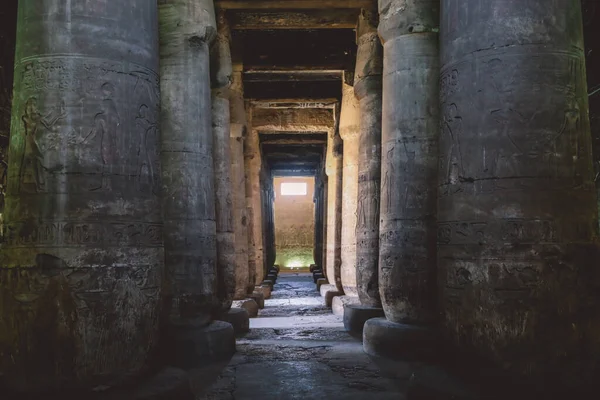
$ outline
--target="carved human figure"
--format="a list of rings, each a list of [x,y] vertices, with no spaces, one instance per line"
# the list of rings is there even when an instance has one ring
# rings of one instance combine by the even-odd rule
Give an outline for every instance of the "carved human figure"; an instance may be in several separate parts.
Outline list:
[[[101,105],[101,110],[95,115],[92,129],[83,142],[84,144],[100,135],[101,158],[103,163],[102,174],[102,186],[93,190],[112,190],[111,180],[108,176],[112,173],[115,162],[120,156],[118,146],[118,131],[120,124],[120,117],[113,99],[114,91],[114,87],[110,82],[106,82],[102,86],[103,99]]]
[[[27,184],[33,183],[36,187],[36,191],[40,192],[46,189],[44,158],[42,151],[37,141],[37,136],[42,128],[51,129],[58,121],[66,116],[62,104],[57,115],[52,116],[53,112],[51,112],[46,116],[42,116],[38,109],[37,98],[32,97],[27,100],[25,107],[25,112],[22,119],[24,125],[25,145],[20,170],[20,174],[21,182]]]
[[[445,177],[445,183],[455,184],[458,183],[459,177],[464,176],[464,169],[461,151],[460,135],[462,127],[462,119],[459,114],[458,109],[456,104],[442,104],[442,110],[443,114],[441,119],[443,140],[447,140],[451,143],[449,144],[446,158],[441,158],[443,173],[442,177]]]
[[[155,143],[153,137],[156,137],[158,125],[148,114],[148,106],[142,104],[139,108],[137,117],[136,118],[136,125],[139,131],[140,139],[139,137],[138,158],[138,164],[136,170],[139,190],[143,190],[144,185],[151,186],[153,193],[155,190],[155,178],[154,163],[152,157],[154,150],[149,148],[148,143]]]

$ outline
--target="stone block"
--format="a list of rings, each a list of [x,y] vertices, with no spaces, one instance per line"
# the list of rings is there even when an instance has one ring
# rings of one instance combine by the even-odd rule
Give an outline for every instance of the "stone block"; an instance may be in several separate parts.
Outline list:
[[[320,290],[321,286],[327,284],[327,279],[325,278],[321,278],[316,281],[317,286],[317,289],[320,293]]]
[[[367,320],[374,318],[384,318],[385,316],[383,308],[370,307],[358,304],[345,304],[344,309],[343,318],[345,330],[353,336],[362,340],[363,336],[363,327]]]
[[[259,308],[260,309],[264,309],[265,304],[265,300],[264,296],[262,292],[256,290],[256,287],[255,290],[252,294],[248,295],[248,297],[254,300],[257,304]]]
[[[250,318],[254,318],[258,316],[259,307],[255,300],[250,298],[249,299],[241,300],[234,301],[232,304],[232,308],[241,308],[245,309],[248,313]]]
[[[172,325],[169,329],[169,333],[166,338],[167,342],[165,350],[169,350],[166,357],[168,365],[184,369],[189,369],[229,357],[234,353],[236,348],[234,327],[229,323],[222,321],[214,321],[207,326],[197,326],[191,323]]]
[[[264,299],[266,300],[270,298],[271,296],[272,287],[268,285],[263,285],[255,287],[255,291],[263,294]]]
[[[249,332],[249,315],[247,310],[243,308],[231,308],[228,312],[221,315],[217,318],[218,320],[230,323],[233,326],[235,334],[240,334]]]
[[[334,315],[343,316],[344,312],[344,305],[350,304],[359,305],[360,302],[358,297],[343,295],[345,296],[339,296],[333,297],[332,302],[332,311]]]
[[[325,296],[327,292],[337,291],[337,289],[335,285],[329,284],[324,284],[320,286],[319,290],[322,297],[326,297]]]
[[[366,353],[372,356],[392,359],[397,360],[417,362],[431,362],[436,360],[442,353],[441,348],[441,341],[437,333],[433,330],[427,327],[412,325],[395,323],[383,318],[374,318],[369,320],[364,324],[363,335],[363,348]]]

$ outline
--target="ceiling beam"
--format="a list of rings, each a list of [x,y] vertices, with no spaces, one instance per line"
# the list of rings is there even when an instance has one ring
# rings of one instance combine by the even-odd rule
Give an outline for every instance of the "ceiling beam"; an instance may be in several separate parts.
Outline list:
[[[316,100],[314,99],[275,99],[255,100],[251,100],[250,104],[256,108],[288,109],[289,108],[317,108],[334,109],[336,105],[339,101],[335,98],[331,98],[329,99]]]
[[[340,81],[342,77],[342,70],[290,70],[280,71],[258,70],[250,70],[244,72],[244,82],[281,82],[285,81],[300,82],[312,81],[312,82],[335,81]]]
[[[241,30],[268,30],[291,29],[352,29],[356,28],[358,16],[358,10],[352,9],[346,9],[344,10],[309,10],[267,11],[263,12],[247,11],[237,11],[230,14],[229,18],[232,29]]]
[[[215,6],[220,9],[237,10],[243,9],[246,10],[267,10],[286,9],[290,10],[309,9],[354,9],[369,8],[373,7],[375,0],[236,0],[215,0]]]

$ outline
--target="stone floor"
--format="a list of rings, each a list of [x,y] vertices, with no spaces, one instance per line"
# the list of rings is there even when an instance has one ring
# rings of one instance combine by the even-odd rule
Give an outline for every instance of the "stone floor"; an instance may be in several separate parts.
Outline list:
[[[402,380],[386,378],[380,373],[377,365],[363,352],[361,342],[349,336],[344,330],[341,318],[333,315],[324,305],[310,274],[281,274],[270,299],[265,302],[265,308],[260,311],[258,318],[251,320],[251,332],[238,338],[237,353],[223,370],[211,387],[205,389],[196,399],[211,400],[296,399],[401,400],[406,398]]]

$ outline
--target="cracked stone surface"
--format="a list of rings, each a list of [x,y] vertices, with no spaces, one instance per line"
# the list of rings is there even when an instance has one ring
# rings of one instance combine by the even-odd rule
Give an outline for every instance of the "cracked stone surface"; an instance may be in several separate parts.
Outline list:
[[[400,400],[405,399],[406,380],[385,378],[380,372],[378,367],[363,351],[361,342],[351,337],[344,331],[342,319],[334,315],[325,307],[310,274],[281,274],[274,288],[272,299],[265,300],[265,309],[260,311],[258,318],[251,320],[251,330],[248,334],[238,337],[237,346],[238,351],[211,386],[197,396],[197,400],[304,399],[341,399]],[[215,378],[208,371],[202,379]]]

